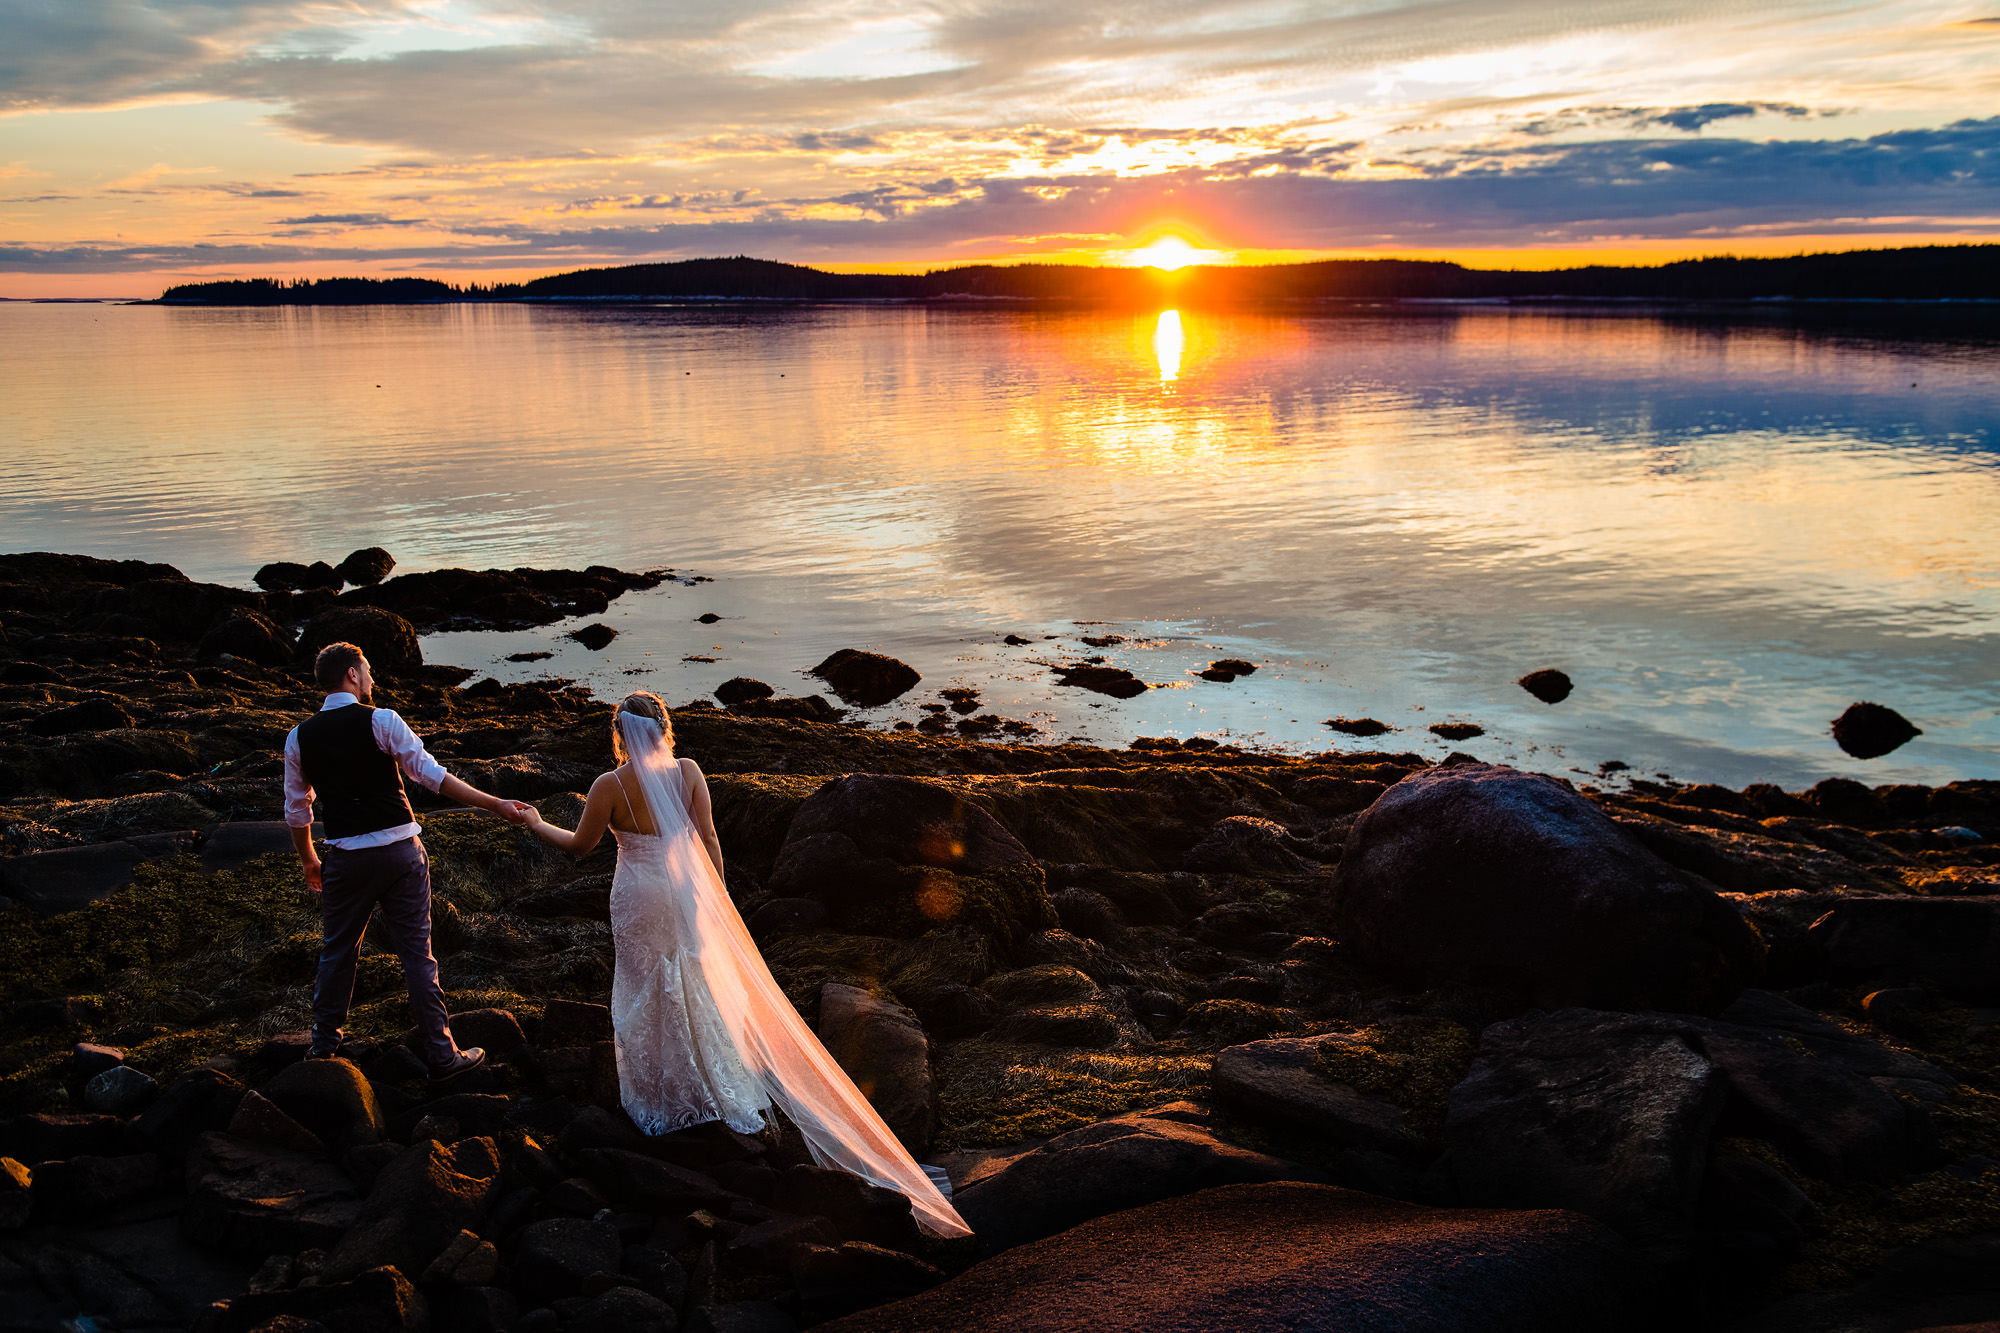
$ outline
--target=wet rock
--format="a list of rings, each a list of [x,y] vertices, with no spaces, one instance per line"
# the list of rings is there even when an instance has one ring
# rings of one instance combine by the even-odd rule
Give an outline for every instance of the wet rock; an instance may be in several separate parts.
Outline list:
[[[1430,1209],[1323,1185],[1288,1183],[1226,1185],[1120,1212],[992,1258],[923,1294],[822,1325],[830,1333],[916,1333],[945,1328],[967,1333],[1055,1333],[1079,1329],[1157,1330],[1161,1333],[1243,1333],[1273,1329],[1450,1329],[1458,1333],[1503,1333],[1524,1329],[1580,1332],[1642,1323],[1646,1315],[1631,1294],[1624,1245],[1601,1225],[1573,1214]]]
[[[359,1145],[380,1142],[386,1125],[373,1088],[357,1067],[343,1058],[301,1061],[279,1072],[261,1088],[262,1095],[307,1129],[337,1154]]]
[[[122,704],[111,698],[99,695],[77,703],[38,714],[28,721],[25,729],[32,734],[47,737],[132,728],[137,724],[134,717]]]
[[[525,629],[573,617],[603,614],[611,599],[628,591],[656,586],[664,577],[659,573],[631,573],[594,565],[584,571],[524,569],[475,571],[463,569],[434,570],[394,577],[375,587],[354,590],[341,597],[342,604],[381,607],[406,619],[424,633],[450,629]]]
[[[157,1091],[157,1083],[141,1071],[122,1064],[95,1075],[85,1084],[83,1100],[86,1109],[92,1112],[128,1117],[135,1114],[150,1102]]]
[[[1837,984],[1895,985],[1925,982],[1957,997],[1979,1003],[2000,1002],[2000,897],[1935,898],[1912,896],[1842,898],[1811,928],[1811,936],[1824,952],[1829,978]]]
[[[1218,821],[1183,857],[1181,869],[1198,873],[1232,873],[1261,878],[1279,878],[1311,874],[1318,866],[1294,851],[1294,841],[1288,831],[1275,821],[1237,814]]]
[[[825,680],[842,701],[856,707],[873,707],[885,704],[906,692],[921,680],[920,674],[906,664],[892,658],[864,650],[842,649],[827,657],[807,673]]]
[[[269,562],[260,567],[253,576],[253,581],[263,590],[275,592],[297,591],[305,587],[309,568],[300,562]]]
[[[1326,1077],[1315,1070],[1315,1056],[1324,1038],[1269,1039],[1227,1048],[1217,1055],[1210,1077],[1216,1096],[1247,1111],[1279,1119],[1312,1131],[1331,1145],[1414,1156],[1425,1151],[1424,1141],[1409,1125],[1401,1107],[1388,1096],[1370,1095]]]
[[[499,1163],[491,1139],[467,1139],[448,1147],[428,1139],[416,1142],[381,1170],[353,1227],[328,1256],[325,1269],[330,1277],[345,1278],[389,1263],[415,1281],[461,1232],[475,1227],[493,1201],[499,1186]]]
[[[531,1307],[551,1304],[557,1300],[582,1294],[585,1282],[595,1274],[615,1274],[619,1271],[621,1244],[617,1229],[607,1221],[566,1218],[551,1218],[529,1224],[521,1234],[513,1267],[517,1293],[522,1303]]]
[[[1482,1033],[1478,1057],[1466,1079],[1453,1090],[1445,1130],[1452,1180],[1461,1201],[1478,1206],[1571,1209],[1595,1216],[1635,1238],[1670,1239],[1687,1232],[1697,1200],[1709,1132],[1721,1112],[1728,1084],[1685,1025],[1663,1016],[1572,1011],[1498,1024]]]
[[[1324,1180],[1318,1170],[1225,1143],[1206,1128],[1204,1113],[1190,1103],[1174,1103],[1149,1112],[1126,1114],[1062,1134],[957,1192],[954,1204],[990,1250],[1001,1250],[1046,1236],[1093,1218],[1218,1185],[1283,1180]]]
[[[1393,786],[1357,820],[1345,846],[1333,886],[1336,933],[1363,964],[1429,985],[1457,982],[1494,988],[1539,1007],[1719,1009],[1755,977],[1762,962],[1762,945],[1736,912],[1714,894],[1690,886],[1587,801],[1554,779],[1473,762],[1419,773]]]
[[[911,1155],[920,1158],[928,1153],[938,1125],[925,1032],[915,1015],[901,1005],[877,997],[860,988],[828,982],[821,987],[818,1026],[821,1041]]]
[[[1553,705],[1566,699],[1572,691],[1573,683],[1565,673],[1553,668],[1542,668],[1521,677],[1517,683],[1524,689],[1544,704]]]
[[[1121,699],[1133,698],[1146,692],[1150,686],[1123,668],[1085,663],[1081,664],[1055,666],[1058,686],[1075,687]]]
[[[1831,725],[1832,734],[1841,749],[1857,759],[1872,759],[1892,752],[1923,732],[1899,713],[1885,706],[1867,702],[1857,702],[1850,705]]]
[[[336,569],[330,564],[324,561],[316,561],[308,565],[300,583],[301,589],[307,591],[322,589],[338,591],[344,582]]]
[[[1427,731],[1444,739],[1455,741],[1474,738],[1485,734],[1483,727],[1467,722],[1444,722],[1429,725]]]
[[[274,1147],[209,1131],[198,1136],[188,1161],[186,1202],[182,1214],[184,1231],[196,1244],[256,1261],[271,1253],[333,1248],[355,1222],[363,1206],[351,1181],[321,1156]]]
[[[430,1305],[406,1276],[390,1266],[354,1276],[353,1280],[236,1297],[213,1323],[200,1324],[205,1333],[335,1333],[422,1333],[430,1327]]]
[[[844,710],[833,707],[818,693],[802,697],[753,699],[735,706],[729,711],[744,717],[830,724],[839,721],[846,715]]]
[[[739,676],[724,682],[713,691],[715,697],[725,706],[734,706],[774,696],[775,692],[770,685],[752,678]]]
[[[196,654],[204,658],[234,657],[265,667],[282,667],[294,659],[294,647],[291,635],[268,617],[247,608],[234,608],[232,613],[209,628],[199,641]]]
[[[359,605],[330,607],[314,616],[301,631],[297,658],[308,665],[322,648],[333,642],[351,642],[361,649],[375,672],[388,677],[408,675],[424,665],[415,627],[402,617],[378,607]]]
[[[569,632],[564,636],[577,642],[590,651],[600,651],[606,647],[617,637],[619,631],[601,623],[594,623]]]
[[[371,587],[379,584],[390,575],[396,563],[392,555],[380,546],[374,546],[353,551],[334,568],[345,583],[359,587]]]
[[[1323,725],[1342,733],[1359,737],[1372,737],[1384,734],[1396,728],[1373,718],[1351,718],[1342,716],[1325,720]]]
[[[695,618],[697,622],[706,625],[717,623],[723,618],[714,612],[705,612]]]

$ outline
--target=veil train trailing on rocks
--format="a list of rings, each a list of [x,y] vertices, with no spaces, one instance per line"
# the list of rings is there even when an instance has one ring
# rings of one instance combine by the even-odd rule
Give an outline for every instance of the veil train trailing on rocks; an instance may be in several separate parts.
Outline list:
[[[806,1025],[773,978],[692,826],[678,766],[658,721],[622,710],[616,717],[626,754],[649,807],[656,836],[616,833],[621,850],[613,897],[613,928],[619,940],[619,979],[614,985],[613,1014],[628,1112],[641,1127],[655,1134],[702,1120],[720,1119],[741,1130],[756,1129],[763,1109],[775,1105],[799,1128],[815,1161],[904,1194],[923,1229],[948,1238],[969,1235],[970,1228]]]

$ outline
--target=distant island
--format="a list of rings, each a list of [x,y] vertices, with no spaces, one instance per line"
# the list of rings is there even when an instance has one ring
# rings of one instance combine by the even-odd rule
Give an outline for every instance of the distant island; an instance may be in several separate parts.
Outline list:
[[[1039,264],[975,265],[915,274],[838,273],[746,256],[577,270],[514,284],[460,286],[428,278],[332,278],[284,282],[262,278],[176,285],[161,294],[160,303],[243,306],[400,304],[461,302],[719,300],[936,302],[998,300],[1107,306],[1154,304],[1169,292],[1176,303],[1190,306],[1321,301],[1875,301],[2000,300],[2000,244],[1870,250],[1773,258],[1710,257],[1652,266],[1592,266],[1555,270],[1482,270],[1442,261],[1368,259],[1257,266],[1192,266],[1171,273],[1149,268]]]

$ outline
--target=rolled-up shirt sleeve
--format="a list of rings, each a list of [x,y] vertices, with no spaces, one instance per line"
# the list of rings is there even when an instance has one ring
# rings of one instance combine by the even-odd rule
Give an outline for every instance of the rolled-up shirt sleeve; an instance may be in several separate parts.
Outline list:
[[[406,777],[435,793],[449,773],[426,749],[421,740],[396,712],[386,709],[376,709],[373,715],[373,735],[379,749],[395,758]]]
[[[313,821],[312,809],[314,790],[307,782],[303,774],[296,728],[287,735],[283,753],[284,814],[287,825],[297,828],[310,827]]]

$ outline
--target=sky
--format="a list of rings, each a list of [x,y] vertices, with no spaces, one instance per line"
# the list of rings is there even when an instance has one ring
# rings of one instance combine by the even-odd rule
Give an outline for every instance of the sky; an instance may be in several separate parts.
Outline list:
[[[593,266],[739,254],[852,270],[912,270],[981,262],[1144,262],[1164,238],[1216,263],[1395,254],[1533,267],[2000,239],[2000,0],[1842,3],[1837,0],[1020,0],[732,0],[0,0],[0,296],[151,296],[172,283],[214,277],[420,274],[459,282],[504,280]]]

